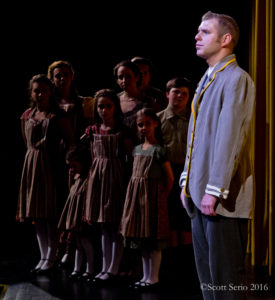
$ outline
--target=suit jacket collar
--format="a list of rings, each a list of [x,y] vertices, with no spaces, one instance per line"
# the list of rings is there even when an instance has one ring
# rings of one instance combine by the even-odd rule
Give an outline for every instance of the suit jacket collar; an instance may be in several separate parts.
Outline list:
[[[236,60],[236,58],[235,54],[232,54],[225,57],[218,62],[215,66],[209,77],[206,80],[207,74],[209,72],[206,71],[199,83],[198,87],[193,99],[192,104],[192,110],[193,118],[195,119],[197,111],[198,106],[201,100],[202,95],[205,91],[211,84],[213,81],[214,76],[216,76],[216,72],[218,72],[222,70],[229,64],[235,60]]]
[[[224,65],[230,61],[235,58],[236,60],[236,58],[235,54],[231,54],[223,58],[215,65],[213,70],[212,71],[210,75],[210,80],[211,80],[216,71],[223,67]]]

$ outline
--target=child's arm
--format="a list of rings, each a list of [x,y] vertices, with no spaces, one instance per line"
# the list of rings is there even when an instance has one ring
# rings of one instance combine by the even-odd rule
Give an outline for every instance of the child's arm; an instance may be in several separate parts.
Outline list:
[[[93,162],[93,157],[92,153],[93,153],[92,149],[93,145],[93,130],[91,125],[90,125],[88,126],[87,126],[83,134],[80,138],[80,143],[86,146],[89,150],[91,154],[91,159]]]
[[[29,107],[22,115],[20,119],[21,121],[21,131],[24,143],[25,143],[25,146],[27,146],[27,141],[25,133],[25,127],[26,119],[27,121],[32,111],[31,107],[30,109]]]
[[[172,189],[174,182],[174,176],[171,165],[169,161],[165,161],[162,165],[163,170],[165,175],[165,190],[166,196],[167,198]]]
[[[23,140],[25,145],[27,146],[27,143],[25,133],[25,119],[21,119],[21,129]]]

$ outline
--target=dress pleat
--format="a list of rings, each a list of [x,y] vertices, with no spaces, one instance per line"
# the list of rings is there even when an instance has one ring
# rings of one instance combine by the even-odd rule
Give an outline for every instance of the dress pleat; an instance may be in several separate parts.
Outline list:
[[[126,198],[121,221],[121,234],[127,239],[166,239],[169,234],[169,226],[167,204],[167,200],[164,196],[164,187],[163,174],[159,173],[157,177],[150,175],[155,161],[155,150],[147,152],[145,151],[137,152],[134,157],[133,172],[127,188]]]
[[[57,132],[55,127],[50,128],[55,119],[50,116],[40,121],[33,120],[33,117],[35,110],[32,110],[25,122],[25,133],[27,144],[27,150],[25,156],[21,178],[17,211],[16,215],[18,219],[31,218],[35,219],[52,218],[57,218],[56,176],[56,168],[58,149],[58,143],[55,143],[56,139],[53,135]]]
[[[87,185],[87,190],[85,204],[84,215],[83,217],[85,221],[89,223],[96,222],[110,222],[119,223],[121,216],[125,195],[123,163],[121,156],[121,149],[122,145],[121,134],[120,132],[113,134],[93,134],[92,151],[93,162],[88,174]]]

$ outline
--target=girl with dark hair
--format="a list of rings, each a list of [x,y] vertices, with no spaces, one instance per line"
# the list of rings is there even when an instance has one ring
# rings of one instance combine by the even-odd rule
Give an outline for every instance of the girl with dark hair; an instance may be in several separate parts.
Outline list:
[[[136,112],[142,108],[148,106],[148,102],[146,98],[142,94],[140,89],[141,81],[141,74],[136,64],[128,60],[124,60],[119,63],[115,66],[113,70],[115,79],[118,85],[122,91],[118,95],[120,102],[121,108],[123,115],[124,124],[129,127],[132,131],[132,135],[136,137]],[[136,138],[135,143],[139,142]]]
[[[129,182],[121,222],[121,232],[125,240],[125,246],[141,250],[143,272],[143,276],[141,280],[133,284],[133,289],[144,289],[146,290],[157,287],[159,282],[159,272],[161,260],[161,250],[166,244],[169,237],[169,226],[167,204],[167,198],[173,185],[174,177],[170,163],[167,158],[166,152],[162,145],[160,121],[152,109],[144,108],[137,112],[136,122],[139,135],[143,143],[135,147],[133,153],[134,159],[132,176]]]
[[[57,220],[59,216],[59,210],[60,206],[57,197],[57,175],[60,162],[59,149],[60,140],[67,138],[63,131],[56,113],[57,109],[54,103],[52,82],[43,73],[32,77],[29,83],[29,90],[31,101],[31,107],[24,112],[21,117],[21,126],[23,139],[27,148],[22,173],[19,193],[18,206],[16,216],[17,220],[22,222],[26,219],[31,220],[35,225],[36,232],[40,253],[40,260],[32,271],[34,273],[44,273],[49,271],[54,266],[57,244]]]
[[[119,233],[118,227],[120,222],[125,196],[125,192],[127,184],[127,168],[129,171],[131,164],[131,154],[133,147],[129,131],[122,123],[122,114],[119,99],[115,91],[108,89],[99,90],[95,95],[95,125],[87,127],[84,138],[90,143],[90,149],[92,158],[92,162],[87,181],[87,191],[83,218],[89,224],[99,224],[101,228],[102,260],[102,265],[101,272],[95,276],[93,283],[98,284],[107,283],[113,280],[117,275],[123,251],[122,237]]]

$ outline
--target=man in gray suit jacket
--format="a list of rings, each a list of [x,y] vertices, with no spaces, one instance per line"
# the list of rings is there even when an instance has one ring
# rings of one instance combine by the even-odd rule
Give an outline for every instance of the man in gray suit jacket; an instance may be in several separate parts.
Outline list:
[[[251,121],[254,109],[255,97],[254,84],[249,75],[242,69],[238,65],[233,51],[238,41],[239,29],[234,19],[229,16],[207,12],[203,17],[195,38],[197,55],[205,59],[209,66],[198,85],[192,104],[192,113],[189,124],[186,161],[180,180],[182,203],[191,218],[193,243],[197,270],[204,299],[245,299],[248,287],[244,280],[244,256],[246,251],[247,231],[248,222],[252,212],[253,187],[254,179],[252,161],[250,157],[251,135]]]

